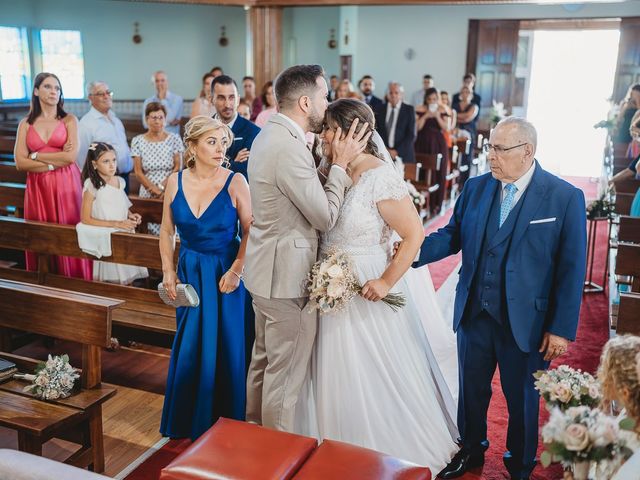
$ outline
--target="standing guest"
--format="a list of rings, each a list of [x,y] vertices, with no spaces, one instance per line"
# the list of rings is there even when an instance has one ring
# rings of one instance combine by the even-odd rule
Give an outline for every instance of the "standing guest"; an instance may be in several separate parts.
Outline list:
[[[429,74],[423,75],[423,87],[419,90],[415,92],[412,96],[411,104],[416,108],[424,105],[424,100],[426,92],[429,89],[434,88],[434,82],[433,77]]]
[[[449,151],[444,132],[450,130],[450,119],[444,106],[439,103],[439,91],[435,88],[431,88],[426,91],[424,102],[422,106],[416,109],[418,117],[417,122],[417,135],[415,145],[415,152],[427,154],[441,154],[442,158],[437,176],[437,180],[440,187],[437,192],[434,211],[437,213],[441,207],[444,200],[445,192],[445,178],[447,174],[449,159]]]
[[[391,156],[395,160],[398,156],[406,163],[415,163],[414,143],[415,141],[415,112],[413,107],[403,102],[404,96],[404,88],[399,82],[391,82],[388,87],[387,94],[388,101],[376,114],[376,128]]]
[[[470,138],[473,144],[477,138],[477,124],[480,108],[478,104],[474,103],[473,94],[471,87],[463,85],[460,91],[459,97],[459,101],[453,105],[457,118],[457,124],[455,124],[459,136]],[[462,152],[459,158],[459,164],[469,167],[460,173],[460,183],[463,185],[469,177],[471,170],[471,164],[473,156],[472,149],[467,153]]]
[[[373,78],[370,75],[366,75],[361,78],[358,85],[363,97],[364,102],[369,105],[374,113],[375,114],[383,107],[384,103],[380,98],[376,97],[373,93],[375,89],[375,83]]]
[[[251,108],[249,104],[241,100],[238,105],[238,107],[237,111],[239,116],[246,119],[250,121],[251,115]]]
[[[269,118],[277,112],[277,106],[273,86],[273,82],[269,81],[263,87],[261,95],[261,111],[255,119],[255,124],[261,128],[266,124]]]
[[[115,228],[133,233],[137,225],[141,224],[141,215],[130,212],[131,202],[124,191],[125,181],[116,175],[117,166],[115,149],[110,145],[105,143],[92,143],[89,147],[87,158],[82,173],[84,188],[82,200],[82,223],[95,226]],[[135,280],[148,277],[147,268],[94,260],[93,273],[93,280],[129,285]]]
[[[133,168],[133,163],[123,124],[112,109],[112,99],[113,93],[109,88],[108,84],[102,81],[94,81],[88,85],[88,97],[92,108],[79,120],[79,148],[76,162],[82,170],[87,156],[89,144],[96,142],[103,142],[112,145],[116,152],[118,175],[124,179],[126,184],[125,191],[129,193],[129,175]]]
[[[148,128],[147,133],[134,137],[131,144],[131,150],[134,163],[134,170],[140,185],[139,196],[143,198],[162,198],[170,175],[180,170],[181,162],[181,155],[184,149],[181,139],[175,133],[170,133],[165,130],[166,112],[164,105],[156,102],[152,102],[146,105],[145,117]],[[148,223],[147,227],[150,234],[159,235],[160,231],[160,225],[155,223]]]
[[[27,172],[26,188],[24,202],[24,218],[30,220],[68,225],[76,225],[80,220],[82,187],[79,169],[75,162],[78,151],[77,133],[78,125],[77,118],[63,110],[64,100],[61,85],[57,76],[51,73],[43,72],[35,77],[29,115],[21,121],[18,127],[14,152],[16,169]],[[92,280],[91,261],[84,259],[57,256],[52,258],[51,271],[66,276]],[[38,261],[34,252],[26,252],[26,268],[30,271],[37,271]]]
[[[218,120],[200,115],[190,120],[185,127],[187,168],[171,175],[166,189],[160,238],[160,250],[164,274],[163,283],[171,299],[176,299],[176,286],[180,283],[191,284],[200,298],[199,307],[178,307],[176,313],[177,331],[172,348],[160,431],[162,435],[177,438],[189,437],[195,440],[221,416],[241,420],[245,418],[246,388],[246,332],[244,313],[246,292],[242,280],[246,245],[252,218],[249,189],[245,178],[223,167],[226,151],[233,138],[231,130]],[[174,265],[175,234],[176,228],[181,240],[177,272]],[[241,227],[242,239],[238,236],[238,223]]]
[[[154,75],[154,80],[156,91],[155,95],[145,100],[142,111],[142,118],[144,127],[147,128],[145,112],[147,104],[153,102],[157,102],[163,104],[167,110],[166,119],[167,123],[166,130],[171,133],[180,134],[180,124],[182,116],[183,104],[183,98],[180,96],[169,91],[169,87],[167,75],[164,71],[157,71]]]
[[[614,141],[627,144],[631,142],[632,138],[630,134],[630,129],[634,115],[640,107],[640,83],[633,84],[635,85],[630,86],[626,96],[620,105],[620,110],[616,122]]]
[[[336,90],[336,99],[347,98],[353,98],[362,100],[358,94],[356,93],[353,85],[349,79],[343,79],[339,84]]]
[[[214,77],[214,78],[218,76],[223,75],[224,73],[222,68],[218,66],[214,66],[210,71],[210,72]]]
[[[462,88],[466,87],[471,91],[472,95],[471,103],[473,103],[478,106],[478,114],[479,116],[482,101],[481,96],[474,92],[476,78],[473,73],[468,73],[463,76],[463,85],[460,92],[454,94],[452,101],[452,108],[456,109],[456,104],[458,104],[461,100]]]
[[[445,479],[461,477],[467,470],[483,466],[487,440],[487,411],[491,396],[491,383],[498,365],[509,415],[504,463],[512,479],[529,479],[534,466],[538,442],[538,423],[539,395],[535,389],[533,373],[548,366],[549,362],[566,353],[569,342],[575,339],[581,303],[586,261],[586,225],[585,202],[582,191],[543,170],[535,159],[537,133],[534,126],[523,118],[509,117],[496,124],[486,148],[492,173],[468,179],[457,202],[450,223],[424,239],[417,266],[423,266],[462,251],[462,267],[456,291],[453,325],[458,341],[459,380],[458,425],[461,437],[461,449],[438,477]]]
[[[250,76],[246,76],[242,78],[243,95],[240,101],[249,104],[247,105],[252,105],[256,97],[256,86],[255,82],[254,77]]]
[[[232,143],[228,146],[227,153],[228,157],[231,161],[230,168],[233,172],[242,173],[246,178],[247,174],[247,162],[249,158],[249,153],[254,139],[261,129],[248,120],[238,115],[237,109],[239,104],[239,99],[237,87],[235,82],[231,77],[224,75],[215,78],[212,84],[212,96],[213,104],[216,110],[215,117],[231,129],[234,137]]]
[[[202,88],[198,97],[193,102],[190,117],[191,118],[199,115],[212,116],[215,112],[210,100],[211,84],[214,77],[211,73],[206,73],[202,79]],[[146,109],[145,111],[145,118],[146,116]]]
[[[452,109],[451,100],[447,91],[440,91],[440,103],[446,108],[447,112],[451,117],[451,121],[450,122],[453,128],[457,125],[457,112]]]
[[[329,83],[329,87],[328,100],[330,102],[335,100],[336,98],[337,89],[339,85],[340,81],[337,75],[331,75]]]

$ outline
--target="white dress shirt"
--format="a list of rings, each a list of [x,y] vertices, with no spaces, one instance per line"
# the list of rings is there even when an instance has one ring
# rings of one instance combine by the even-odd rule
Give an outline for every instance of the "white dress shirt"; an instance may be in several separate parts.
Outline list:
[[[116,152],[117,167],[119,173],[124,174],[130,172],[133,168],[133,163],[128,145],[124,127],[121,121],[112,110],[109,110],[106,115],[101,113],[93,107],[80,120],[78,125],[79,137],[79,147],[77,161],[78,166],[82,170],[86,160],[89,145],[94,142],[104,142],[113,146]]]
[[[162,100],[157,97],[157,94],[145,100],[142,109],[142,119],[144,127],[147,128],[145,113],[146,107],[150,102],[157,102],[162,104],[167,109],[166,118],[166,124],[165,129],[166,131],[180,135],[180,125],[170,125],[171,122],[182,117],[183,103],[183,98],[180,96],[169,91],[167,91],[166,97]]]
[[[511,209],[515,206],[524,193],[524,192],[530,183],[535,170],[535,161],[534,161],[528,171],[517,180],[513,182],[517,189],[512,204]],[[505,197],[507,192],[506,192],[505,188],[507,184],[506,182],[501,182],[502,189],[501,194],[501,202]]]
[[[385,126],[389,123],[390,115],[394,115],[389,131],[387,133],[388,140],[388,144],[389,148],[395,148],[395,136],[397,124],[399,113],[401,107],[401,103],[398,103],[394,108],[389,102],[387,105],[387,111],[385,119]]]

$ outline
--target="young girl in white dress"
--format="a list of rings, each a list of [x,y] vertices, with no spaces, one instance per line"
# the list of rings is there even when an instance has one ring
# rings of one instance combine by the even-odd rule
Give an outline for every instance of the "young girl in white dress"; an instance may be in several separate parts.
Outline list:
[[[93,226],[114,228],[130,232],[134,232],[136,226],[141,223],[141,215],[129,212],[131,204],[124,190],[125,183],[124,179],[116,175],[117,164],[115,150],[111,145],[101,142],[97,142],[90,145],[82,174],[84,185],[82,201],[81,222]],[[147,268],[101,261],[94,261],[93,274],[93,280],[129,285],[136,279],[149,277]]]

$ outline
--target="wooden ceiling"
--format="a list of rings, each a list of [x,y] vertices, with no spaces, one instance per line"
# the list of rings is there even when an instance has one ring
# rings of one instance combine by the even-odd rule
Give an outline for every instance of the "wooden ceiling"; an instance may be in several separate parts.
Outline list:
[[[131,0],[138,1],[169,3],[202,4],[256,7],[267,7],[278,6],[285,7],[318,6],[344,6],[348,5],[363,6],[402,5],[484,5],[507,4],[521,4],[558,5],[572,3],[614,3],[622,1],[632,1],[630,0]]]

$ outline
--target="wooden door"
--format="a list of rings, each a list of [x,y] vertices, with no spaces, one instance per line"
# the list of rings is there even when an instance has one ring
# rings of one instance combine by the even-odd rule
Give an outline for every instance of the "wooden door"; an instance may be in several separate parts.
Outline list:
[[[621,18],[620,31],[620,38],[616,76],[613,98],[615,102],[619,102],[625,96],[629,86],[635,83],[640,83],[640,17]]]
[[[467,57],[467,69],[477,75],[475,89],[482,99],[481,112],[481,121],[489,116],[493,100],[504,103],[505,108],[510,112],[513,98],[519,33],[519,20],[470,20]]]

